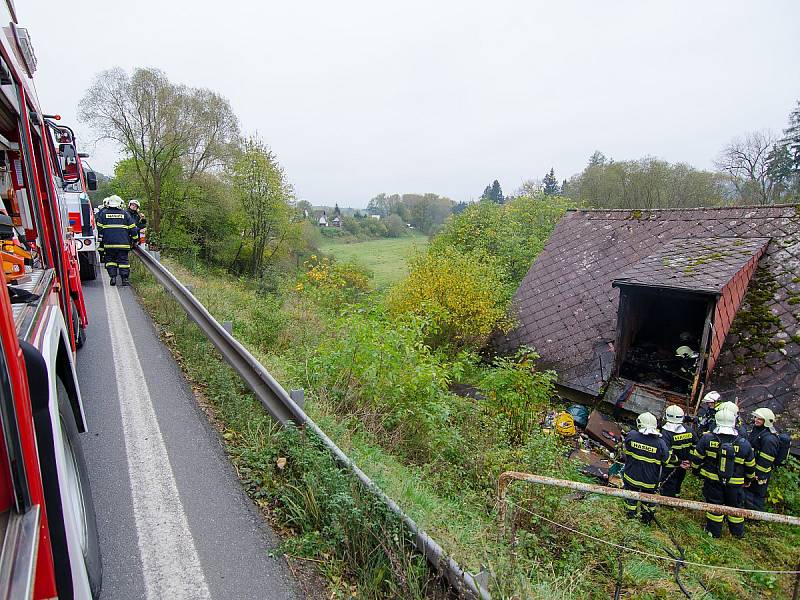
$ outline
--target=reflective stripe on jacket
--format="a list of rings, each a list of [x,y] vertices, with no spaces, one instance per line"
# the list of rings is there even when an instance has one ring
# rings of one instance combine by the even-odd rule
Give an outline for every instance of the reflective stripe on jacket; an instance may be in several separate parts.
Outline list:
[[[99,213],[99,217],[96,221],[98,232],[99,241],[105,249],[117,248],[120,249],[126,248],[130,248],[130,244],[135,240],[137,236],[135,223],[128,212],[122,209],[108,208],[103,212]]]
[[[662,437],[655,435],[645,435],[636,430],[632,430],[627,435],[624,442],[625,460],[625,466],[623,474],[623,480],[642,488],[655,490],[661,478],[662,469],[668,462],[671,455],[669,447]]]
[[[747,439],[739,435],[721,434],[715,434],[710,432],[703,435],[692,452],[692,468],[703,477],[712,481],[721,481],[719,469],[719,462],[718,451],[721,444],[732,443],[735,453],[733,475],[726,481],[730,485],[743,485],[746,479],[753,479],[755,472],[755,460],[752,448]]]
[[[696,443],[696,437],[693,431],[689,430],[680,433],[676,433],[662,428],[661,432],[664,440],[670,448],[672,452],[672,457],[671,464],[675,465],[685,460],[691,460],[691,453]]]
[[[762,480],[769,480],[774,466],[774,462],[779,452],[780,444],[778,436],[762,425],[761,427],[753,427],[749,435],[748,440],[753,448],[755,459],[756,478]]]

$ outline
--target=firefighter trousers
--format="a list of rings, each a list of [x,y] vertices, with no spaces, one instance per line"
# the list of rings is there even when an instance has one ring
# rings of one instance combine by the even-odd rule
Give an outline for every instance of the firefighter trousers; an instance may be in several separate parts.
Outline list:
[[[629,518],[635,518],[639,507],[641,510],[641,519],[644,524],[649,524],[655,516],[655,504],[625,498],[624,503],[626,514]],[[650,493],[655,493],[655,489],[648,489],[632,484],[627,481],[623,481],[623,489],[639,492]]]
[[[762,511],[765,509],[765,505],[768,489],[768,483],[760,484],[755,481],[753,481],[750,486],[744,489],[744,504],[746,508],[754,510]]]
[[[726,505],[731,507],[742,508],[744,504],[744,491],[742,485],[732,485],[706,479],[703,488],[703,494],[706,502],[718,505]],[[720,514],[712,512],[706,512],[706,530],[710,532],[713,537],[722,537],[723,522],[727,519],[730,532],[734,537],[742,537],[744,533],[744,518]]]
[[[664,476],[661,491],[661,495],[673,497],[677,497],[680,493],[682,485],[686,475],[686,469],[679,467],[668,467],[664,469]]]
[[[106,248],[105,253],[105,265],[108,273],[111,278],[116,278],[118,274],[124,280],[128,280],[130,266],[128,256],[129,252],[129,248]]]

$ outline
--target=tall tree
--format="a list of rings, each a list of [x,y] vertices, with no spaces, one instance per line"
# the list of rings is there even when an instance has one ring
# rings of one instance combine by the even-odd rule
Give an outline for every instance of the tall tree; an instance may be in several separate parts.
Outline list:
[[[285,175],[274,154],[257,138],[253,137],[246,140],[231,169],[231,181],[233,189],[241,204],[245,218],[244,237],[234,262],[238,259],[244,246],[245,241],[249,242],[251,252],[247,268],[250,275],[256,277],[263,273],[263,267],[287,249],[293,225],[290,221],[291,208],[290,203],[293,197],[293,191]]]
[[[491,197],[493,201],[499,204],[503,204],[504,198],[502,190],[498,180],[496,179],[492,182],[491,193]]]
[[[543,180],[543,188],[544,194],[550,196],[559,194],[559,186],[558,181],[555,176],[553,167],[544,177]]]
[[[493,199],[491,186],[486,186],[481,196],[481,200],[487,200],[492,201]]]
[[[780,184],[770,177],[770,154],[777,141],[776,136],[768,131],[758,131],[746,134],[743,138],[736,138],[723,149],[715,164],[719,170],[726,174],[737,193],[741,202],[749,204],[757,204],[762,205],[773,204],[780,195],[781,189]]]
[[[797,106],[790,114],[789,119],[789,127],[784,132],[785,136],[783,141],[787,146],[791,155],[793,163],[793,167],[796,172],[800,173],[800,101],[798,101]]]
[[[169,175],[179,170],[185,185],[179,199],[186,200],[191,192],[191,185],[196,176],[219,167],[238,137],[238,122],[227,100],[211,90],[192,88],[172,83],[161,70],[149,68],[136,68],[131,75],[118,67],[98,74],[80,102],[79,115],[81,120],[89,123],[103,138],[115,141],[126,155],[133,159],[134,166],[148,200],[149,227],[157,239],[161,232],[163,211],[162,199],[164,182]]]

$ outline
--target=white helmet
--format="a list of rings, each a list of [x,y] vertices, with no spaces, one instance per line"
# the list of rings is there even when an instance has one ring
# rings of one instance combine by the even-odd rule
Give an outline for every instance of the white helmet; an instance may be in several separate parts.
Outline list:
[[[647,430],[657,430],[657,421],[656,417],[652,414],[648,412],[645,412],[640,414],[637,418],[636,425],[638,430],[643,433],[647,433]]]
[[[108,197],[104,200],[104,204],[109,207],[119,209],[123,207],[124,203],[122,199],[117,195],[113,195]]]
[[[692,350],[689,346],[684,345],[676,348],[676,356],[682,358],[698,358],[698,353]]]
[[[715,404],[721,399],[721,395],[716,391],[709,391],[703,398],[703,403],[713,403]]]
[[[735,429],[736,418],[737,414],[728,408],[722,408],[716,412],[715,419],[717,429],[722,428],[728,428]]]
[[[764,422],[764,426],[769,429],[773,428],[774,421],[776,417],[773,411],[768,408],[757,408],[753,413],[754,416],[763,420]]]
[[[738,416],[739,410],[739,406],[735,403],[730,401],[726,401],[720,405],[718,410],[729,410]]]
[[[131,199],[128,204],[129,206],[134,205],[137,209],[140,207],[140,203],[139,200],[135,199]]]
[[[676,405],[671,405],[665,410],[666,421],[670,423],[679,424],[683,423],[684,417],[684,410],[680,406]]]

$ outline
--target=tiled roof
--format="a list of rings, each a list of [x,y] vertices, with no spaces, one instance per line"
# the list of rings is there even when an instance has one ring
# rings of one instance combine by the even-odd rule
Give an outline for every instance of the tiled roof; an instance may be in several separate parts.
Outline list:
[[[748,246],[757,246],[765,237],[771,240],[731,329],[713,373],[711,385],[726,393],[735,393],[744,406],[762,404],[800,416],[800,215],[800,206],[639,210],[572,210],[563,217],[516,292],[513,303],[519,325],[507,335],[493,341],[502,352],[524,345],[534,347],[542,357],[542,364],[558,371],[560,384],[597,396],[613,368],[618,290],[611,283],[641,261],[675,239],[742,238]]]
[[[621,284],[665,288],[707,293],[719,295],[726,284],[755,256],[760,255],[771,238],[707,237],[705,238],[676,238],[665,243],[654,253],[649,255],[626,270],[613,281],[614,285]]]

